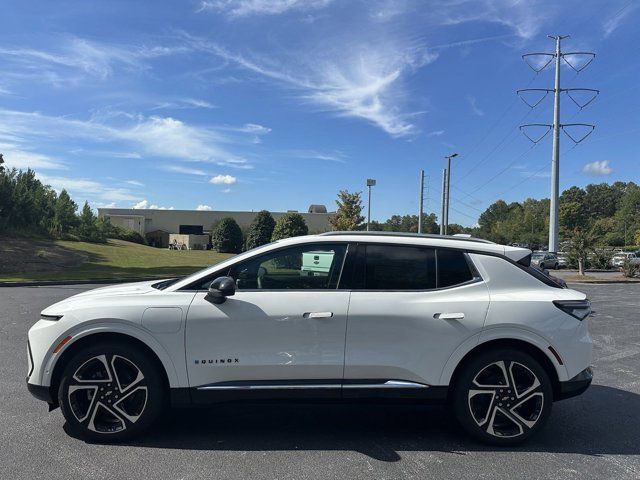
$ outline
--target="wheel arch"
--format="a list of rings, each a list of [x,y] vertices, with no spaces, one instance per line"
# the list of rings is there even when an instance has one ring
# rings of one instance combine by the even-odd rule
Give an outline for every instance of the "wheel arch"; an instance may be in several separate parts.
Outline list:
[[[560,379],[555,365],[549,357],[539,346],[525,340],[513,338],[500,338],[496,339],[492,339],[477,345],[465,354],[457,364],[449,380],[449,396],[453,392],[453,388],[462,370],[464,365],[476,356],[482,353],[500,348],[512,348],[529,354],[537,361],[549,376],[551,380],[554,399],[559,397],[560,391]]]
[[[51,374],[49,387],[52,399],[57,402],[57,390],[65,367],[75,354],[80,351],[85,347],[101,342],[116,342],[120,344],[127,344],[134,348],[142,350],[155,365],[159,372],[163,383],[163,386],[168,393],[171,385],[168,369],[155,350],[139,338],[126,333],[118,332],[98,331],[80,337],[76,340],[68,345],[62,352],[54,365]]]

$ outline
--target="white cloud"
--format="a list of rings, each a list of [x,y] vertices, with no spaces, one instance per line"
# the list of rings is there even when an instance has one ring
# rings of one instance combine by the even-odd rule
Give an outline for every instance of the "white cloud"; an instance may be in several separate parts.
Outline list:
[[[346,51],[343,44],[333,45],[331,51],[324,52],[311,62],[306,58],[292,58],[279,64],[272,59],[259,61],[231,52],[217,44],[186,35],[194,49],[208,52],[242,68],[279,82],[300,92],[300,98],[318,106],[323,110],[335,112],[340,116],[360,118],[369,121],[395,137],[405,136],[415,132],[415,126],[408,120],[413,114],[403,112],[400,105],[406,101],[408,96],[402,87],[404,75],[436,60],[439,55],[421,45],[416,45],[412,42],[403,42],[381,36],[375,44],[362,40]],[[292,69],[298,69],[296,73],[291,73]]]
[[[300,158],[318,160],[334,162],[341,163],[345,163],[346,159],[345,155],[341,151],[327,152],[321,152],[314,150],[292,150],[286,153],[293,158]]]
[[[181,98],[175,100],[159,102],[153,107],[149,110],[153,110],[172,109],[176,110],[197,108],[212,109],[217,108],[215,105],[205,100],[192,98]]]
[[[223,190],[222,189],[222,193],[230,193],[232,191],[231,188],[227,188]]]
[[[145,209],[166,210],[174,210],[174,207],[167,207],[159,206],[155,204],[150,204],[150,202],[146,199],[144,199],[137,203],[132,206],[131,208],[136,209]]]
[[[145,185],[141,182],[136,180],[126,180],[125,183],[135,186],[142,187]]]
[[[0,143],[0,151],[3,155],[5,161],[5,165],[10,168],[15,168],[23,170],[30,168],[35,170],[60,169],[65,169],[68,167],[63,163],[46,155],[41,154],[20,149],[16,145]]]
[[[437,131],[432,131],[427,134],[427,137],[437,137],[441,136],[446,132],[443,130],[435,130]]]
[[[142,69],[146,68],[146,60],[185,52],[185,47],[181,46],[175,47],[136,45],[123,45],[102,43],[72,36],[65,37],[50,39],[51,48],[46,50],[37,48],[0,46],[0,56],[13,67],[12,74],[7,76],[11,79],[15,69],[21,75],[34,79],[38,77],[43,81],[58,84],[69,82],[77,82],[82,75],[103,80],[113,75],[115,68],[120,66],[127,68]]]
[[[189,175],[206,176],[207,174],[205,171],[198,169],[176,165],[167,165],[160,167],[164,170],[172,172],[185,174]]]
[[[104,185],[100,182],[91,179],[83,178],[76,178],[56,176],[51,176],[40,173],[36,174],[42,183],[49,185],[55,190],[59,192],[64,189],[68,191],[77,200],[81,202],[85,200],[93,200],[97,199],[106,202],[133,201],[140,200],[138,196],[123,188],[116,188]]]
[[[270,15],[281,14],[293,10],[298,10],[319,9],[328,5],[333,0],[201,0],[198,11],[209,10],[221,12],[233,17],[239,17],[253,15]]]
[[[141,149],[148,155],[192,161],[215,163],[221,166],[230,166],[236,168],[251,168],[247,160],[230,152],[225,145],[231,140],[221,132],[209,127],[190,125],[171,117],[132,115],[121,115],[116,126],[108,122],[113,119],[114,115],[106,115],[106,119],[96,116],[89,121],[76,120],[65,117],[53,117],[34,112],[23,112],[0,109],[0,140],[25,145],[35,143],[35,137],[40,139],[61,138],[87,139],[96,142],[120,142],[124,141]],[[129,151],[124,158],[131,158]]]
[[[614,170],[609,166],[610,160],[604,160],[602,161],[596,161],[589,163],[585,164],[582,170],[585,174],[593,175],[598,176],[605,176],[611,174]]]
[[[222,184],[227,185],[231,185],[236,183],[237,182],[237,178],[233,176],[229,175],[224,175],[220,174],[211,178],[209,182],[213,184],[220,185]]]
[[[538,2],[511,0],[462,0],[436,5],[433,9],[433,15],[441,25],[454,25],[479,22],[497,23],[508,27],[520,38],[529,39],[537,35],[548,20],[552,18],[559,7],[559,3],[547,3],[543,6]]]
[[[602,26],[603,34],[605,38],[611,35],[630,15],[634,10],[640,6],[640,3],[634,2],[636,1],[632,1],[627,3],[624,7],[618,10],[604,21]]]
[[[212,207],[208,205],[203,204],[199,204],[196,208],[197,211],[211,211],[212,209]]]
[[[468,101],[473,113],[478,116],[483,116],[484,114],[483,110],[480,109],[477,105],[477,101],[475,97],[471,95],[467,95],[466,99]]]

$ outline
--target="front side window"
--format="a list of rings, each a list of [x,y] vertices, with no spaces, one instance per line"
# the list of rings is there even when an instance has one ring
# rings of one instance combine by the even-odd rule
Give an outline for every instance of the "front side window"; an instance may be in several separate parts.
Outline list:
[[[296,290],[319,289],[337,289],[344,258],[347,248],[346,244],[338,244],[318,243],[296,246],[287,248],[256,257],[236,265],[231,268],[229,275],[234,278],[238,290]]]
[[[435,259],[434,250],[430,248],[384,245],[366,245],[366,258],[364,264],[364,288],[368,290],[423,290],[436,288]]]

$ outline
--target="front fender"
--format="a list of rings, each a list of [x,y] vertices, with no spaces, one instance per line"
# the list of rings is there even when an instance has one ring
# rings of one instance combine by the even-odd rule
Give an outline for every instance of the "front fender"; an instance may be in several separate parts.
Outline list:
[[[39,382],[30,382],[45,386],[50,386],[53,372],[60,356],[79,340],[88,336],[100,333],[112,333],[125,335],[140,341],[150,348],[157,356],[164,368],[171,388],[179,388],[188,386],[184,377],[179,375],[174,362],[167,349],[148,332],[140,326],[134,323],[110,319],[106,319],[78,325],[62,333],[50,346],[43,363],[44,367],[40,372]],[[66,336],[71,336],[71,340],[67,342],[61,350],[54,354],[53,350]]]

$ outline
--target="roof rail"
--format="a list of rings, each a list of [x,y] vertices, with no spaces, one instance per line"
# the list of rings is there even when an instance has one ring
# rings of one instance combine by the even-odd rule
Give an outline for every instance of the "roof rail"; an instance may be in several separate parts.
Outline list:
[[[421,238],[442,239],[460,241],[482,243],[492,244],[493,242],[486,240],[473,237],[466,237],[451,235],[423,234],[404,232],[374,231],[331,231],[318,234],[321,236],[345,236],[349,235],[362,236],[379,236],[398,237]]]

